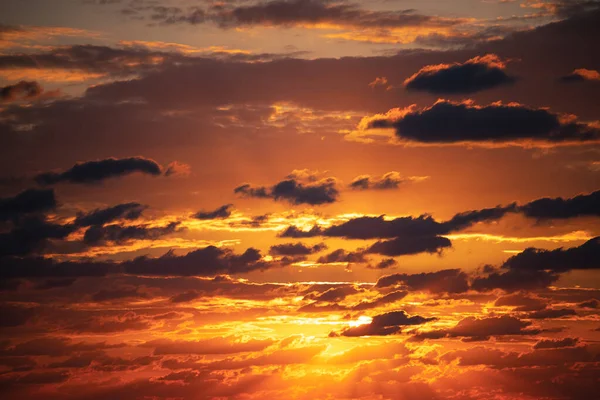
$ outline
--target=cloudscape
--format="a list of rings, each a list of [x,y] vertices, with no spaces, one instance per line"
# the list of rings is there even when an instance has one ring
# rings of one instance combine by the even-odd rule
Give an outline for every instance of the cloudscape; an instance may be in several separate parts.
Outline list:
[[[600,0],[0,0],[0,399],[89,400],[592,400],[600,393]]]

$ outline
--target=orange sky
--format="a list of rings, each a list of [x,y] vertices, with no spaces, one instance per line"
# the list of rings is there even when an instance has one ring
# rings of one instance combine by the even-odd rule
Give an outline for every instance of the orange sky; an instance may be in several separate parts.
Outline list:
[[[324,0],[2,0],[0,7],[0,394],[3,399],[212,399],[588,400],[600,390],[600,224],[600,71],[600,4],[595,0],[328,1]]]

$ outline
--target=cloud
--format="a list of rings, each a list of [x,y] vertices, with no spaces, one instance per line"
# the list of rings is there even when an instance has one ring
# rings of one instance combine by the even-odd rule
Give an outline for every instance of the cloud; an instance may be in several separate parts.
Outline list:
[[[204,220],[221,219],[228,218],[231,214],[231,210],[234,204],[226,204],[212,211],[201,211],[193,215],[193,218]]]
[[[435,94],[468,94],[504,85],[515,83],[515,78],[506,74],[505,70],[506,64],[496,54],[487,54],[487,55],[470,59],[463,63],[431,65],[426,66],[404,81],[404,85],[408,90],[426,91]]]
[[[35,316],[35,308],[28,308],[18,307],[6,305],[0,305],[0,310],[2,314],[2,318],[0,320],[0,327],[3,328],[21,326],[25,324]]]
[[[202,294],[194,290],[190,290],[190,291],[183,292],[176,295],[170,298],[171,303],[180,303],[193,301],[202,296]]]
[[[369,175],[360,175],[353,179],[349,186],[351,189],[360,190],[376,189],[380,190],[393,189],[397,189],[401,184],[411,182],[418,182],[427,179],[427,177],[402,177],[397,171],[392,171],[382,175],[381,177],[373,177]]]
[[[407,236],[384,241],[379,241],[370,246],[366,251],[366,253],[370,253],[379,254],[387,256],[395,256],[410,255],[424,253],[440,253],[444,248],[448,248],[452,246],[450,240],[444,237],[438,236],[415,236],[411,237]]]
[[[368,30],[380,30],[405,28],[432,27],[444,28],[464,22],[465,20],[436,17],[419,14],[412,10],[390,11],[375,11],[360,8],[355,4],[334,3],[324,0],[273,0],[266,2],[260,2],[250,5],[234,5],[224,4],[218,7],[204,9],[197,7],[192,7],[186,10],[176,7],[163,7],[151,6],[129,7],[127,12],[136,15],[148,13],[152,20],[164,24],[181,24],[185,23],[195,25],[211,22],[224,29],[237,27],[264,26],[298,27],[339,30],[343,29],[351,31],[355,29]]]
[[[110,178],[121,177],[136,172],[157,176],[161,175],[162,171],[161,166],[152,160],[140,157],[130,157],[121,159],[111,158],[95,161],[90,161],[76,164],[71,168],[62,172],[49,172],[38,174],[35,178],[37,182],[43,185],[50,185],[64,182],[82,184],[96,183]]]
[[[362,263],[367,262],[364,252],[360,251],[349,252],[343,249],[337,249],[330,253],[325,255],[318,258],[317,262],[325,264],[332,263]]]
[[[155,227],[147,225],[133,225],[129,226],[123,225],[110,225],[102,226],[94,225],[87,229],[82,240],[86,244],[95,246],[109,242],[118,243],[126,243],[132,240],[155,240],[163,236],[172,234],[177,232],[180,222],[172,222],[162,227]]]
[[[523,290],[537,290],[545,288],[557,281],[560,277],[555,273],[542,270],[537,271],[521,270],[509,270],[505,272],[501,270],[493,270],[487,275],[474,278],[471,284],[472,289],[478,291],[489,291],[495,289],[501,289],[507,292],[513,292]]]
[[[519,206],[519,211],[528,217],[541,220],[552,219],[564,219],[585,216],[600,216],[600,191],[596,191],[592,193],[579,195],[572,198],[563,199],[562,197],[554,198],[546,198],[538,199],[529,203]]]
[[[76,227],[72,224],[62,225],[47,221],[45,217],[34,215],[19,219],[10,231],[0,233],[0,257],[9,256],[23,256],[41,252],[43,250],[50,239],[63,239],[75,231]]]
[[[5,102],[9,102],[23,100],[30,100],[35,99],[41,96],[43,92],[43,88],[37,82],[33,81],[21,81],[16,84],[0,87],[0,103]]]
[[[255,187],[249,184],[244,184],[234,189],[234,193],[238,194],[244,197],[265,198],[269,198],[278,201],[282,200],[297,205],[303,204],[316,205],[320,205],[333,203],[338,200],[339,192],[336,186],[338,181],[334,178],[317,178],[317,172],[307,172],[303,169],[302,174],[298,174],[296,170],[285,179],[268,188],[263,186]]]
[[[408,291],[394,291],[387,294],[377,298],[372,301],[362,301],[353,306],[352,305],[352,310],[359,311],[380,307],[385,305],[394,303],[397,301],[402,299],[408,295]]]
[[[590,300],[582,302],[578,304],[579,307],[584,308],[596,309],[600,308],[600,301],[596,299],[590,299]]]
[[[551,319],[558,318],[566,316],[573,316],[578,314],[572,309],[565,309],[567,308],[559,309],[551,309],[547,309],[539,310],[526,314],[526,318],[533,319]]]
[[[313,246],[307,246],[302,243],[298,242],[299,243],[290,243],[271,246],[269,253],[272,255],[285,256],[303,256],[308,255],[320,252],[328,247],[323,243],[317,244]]]
[[[511,257],[503,263],[503,267],[513,270],[524,271],[541,271],[562,272],[574,270],[596,269],[600,268],[600,237],[595,237],[580,246],[566,249],[560,248],[552,250],[548,250],[533,248],[527,248],[522,252]]]
[[[471,103],[458,103],[439,99],[434,105],[418,110],[414,106],[404,110],[391,119],[374,118],[367,123],[368,128],[394,128],[397,138],[404,141],[428,144],[446,144],[461,143],[484,144],[515,144],[529,142],[552,145],[563,144],[583,144],[587,142],[594,142],[600,139],[600,131],[595,127],[570,119],[566,119],[545,109],[537,109],[518,104],[502,104],[496,103],[485,106],[478,106]]]
[[[110,301],[119,300],[127,298],[134,298],[141,299],[149,297],[144,293],[139,292],[137,288],[122,288],[120,289],[103,289],[95,293],[91,296],[91,300],[95,302],[103,302]]]
[[[304,299],[313,300],[320,302],[338,302],[344,299],[348,296],[361,292],[351,285],[346,285],[337,287],[328,289],[321,293],[312,293],[304,297]]]
[[[434,293],[462,293],[468,291],[469,287],[468,278],[467,274],[459,269],[447,269],[434,272],[430,272],[413,274],[405,274],[403,273],[384,276],[378,279],[376,285],[377,288],[386,288],[402,284],[407,290],[426,291]]]
[[[567,338],[552,340],[554,339],[543,339],[536,343],[533,347],[535,349],[550,349],[554,348],[573,347],[577,345],[580,339],[576,338],[571,338],[567,337]]]
[[[261,351],[273,344],[273,340],[269,339],[261,340],[254,339],[243,341],[238,338],[232,337],[216,337],[210,339],[195,341],[183,341],[160,339],[147,342],[140,346],[145,347],[154,348],[154,355],[176,355],[180,354],[184,355],[191,354],[207,355],[222,354],[230,354]]]
[[[75,352],[92,352],[100,350],[119,348],[125,347],[123,344],[108,344],[105,342],[87,343],[82,341],[80,342],[75,342],[69,338],[61,337],[51,337],[49,336],[40,338],[24,341],[1,350],[0,355],[5,356],[50,356],[54,357],[67,356]]]
[[[356,327],[351,327],[344,330],[339,334],[342,336],[354,337],[361,336],[383,336],[395,334],[399,332],[403,326],[407,326],[420,325],[437,319],[435,318],[426,318],[418,315],[410,316],[404,311],[395,311],[374,316],[369,324],[360,325]]]
[[[21,258],[9,257],[2,259],[3,267],[0,271],[0,277],[5,279],[36,278],[98,277],[102,277],[111,274],[124,274],[148,276],[214,276],[226,274],[239,274],[268,269],[279,264],[263,262],[260,252],[252,247],[240,254],[235,254],[231,249],[208,246],[180,256],[174,255],[171,251],[158,258],[152,258],[145,256],[122,262],[104,261],[67,261],[59,262],[50,258],[32,257]]]
[[[175,256],[170,253],[158,258],[141,257],[123,263],[125,273],[132,274],[162,276],[210,276],[222,274],[232,274],[245,273],[268,268],[269,264],[262,261],[260,252],[254,248],[250,248],[240,255],[235,254],[229,249],[219,248],[210,246],[205,248],[192,251],[183,256]]]
[[[599,71],[582,68],[580,69],[575,69],[571,73],[560,78],[560,82],[561,81],[565,83],[578,82],[583,82],[587,81],[596,82],[600,81],[600,75]]]
[[[78,214],[74,222],[78,227],[85,227],[97,225],[101,226],[114,221],[122,219],[127,220],[134,220],[139,218],[147,206],[134,202],[126,203],[120,204],[106,208]]]
[[[505,315],[498,317],[486,317],[482,318],[468,317],[461,320],[453,327],[449,329],[426,332],[418,334],[414,337],[415,340],[428,339],[436,339],[444,337],[460,337],[467,341],[488,341],[492,336],[517,335],[534,335],[540,332],[538,330],[530,328],[531,322],[521,320],[515,317]]]
[[[529,296],[524,293],[515,293],[499,297],[494,304],[496,306],[504,306],[515,307],[513,311],[533,311],[542,309],[546,308],[547,300],[541,298]]]
[[[12,197],[0,198],[0,221],[6,221],[18,218],[26,214],[39,213],[49,211],[55,208],[57,204],[53,189],[45,189],[41,190],[37,189],[28,189]]]
[[[364,239],[384,238],[392,240],[376,242],[363,252],[368,253],[380,254],[388,256],[397,256],[424,253],[437,253],[446,248],[452,247],[449,239],[441,236],[467,228],[477,223],[494,221],[515,210],[515,205],[510,205],[505,207],[499,206],[492,208],[462,212],[445,222],[439,222],[429,215],[425,214],[417,217],[401,217],[387,220],[384,216],[372,217],[368,216],[353,218],[340,224],[322,228],[316,225],[308,231],[304,231],[293,226],[287,228],[278,235],[282,237],[292,237],[297,238],[322,236],[329,237],[342,237],[348,239]]]
[[[189,176],[191,173],[191,166],[182,162],[174,161],[167,165],[165,169],[164,175],[167,177],[172,176]]]

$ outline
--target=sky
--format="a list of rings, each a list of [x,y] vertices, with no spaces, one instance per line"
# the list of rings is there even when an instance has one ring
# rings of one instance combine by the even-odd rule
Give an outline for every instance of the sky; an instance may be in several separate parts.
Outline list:
[[[356,399],[365,400],[589,400],[600,388],[600,2],[595,0],[36,0],[0,0],[0,395],[3,399],[92,400]]]

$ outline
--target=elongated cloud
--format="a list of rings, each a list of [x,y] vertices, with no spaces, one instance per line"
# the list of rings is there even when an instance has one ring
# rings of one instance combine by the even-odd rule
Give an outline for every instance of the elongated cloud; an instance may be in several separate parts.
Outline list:
[[[123,274],[157,276],[212,276],[226,274],[239,274],[263,270],[276,266],[277,264],[263,261],[260,251],[253,248],[249,248],[241,254],[236,254],[230,249],[208,246],[179,256],[169,252],[159,258],[153,258],[145,256],[122,262],[102,261],[69,261],[59,262],[51,259],[34,257],[22,258],[9,257],[2,259],[3,267],[0,271],[0,276],[6,279],[35,278],[101,277],[113,274]]]
[[[580,69],[576,69],[571,73],[560,78],[561,81],[566,83],[591,81],[592,82],[600,82],[600,75],[599,71],[582,68]]]
[[[56,207],[57,203],[53,189],[45,189],[41,190],[35,189],[29,189],[12,197],[0,198],[0,221],[4,221],[16,218],[23,215],[32,213],[45,212],[53,209]]]
[[[415,340],[430,339],[437,339],[447,337],[456,337],[463,338],[463,341],[486,341],[493,337],[509,335],[534,335],[539,333],[539,330],[531,328],[532,323],[528,321],[524,321],[514,317],[505,315],[498,317],[486,317],[482,318],[468,317],[461,320],[452,328],[444,330],[438,330],[420,333],[414,337]]]
[[[269,253],[273,255],[292,256],[298,256],[307,255],[319,252],[327,248],[327,246],[323,243],[317,244],[313,246],[307,246],[302,243],[298,242],[299,243],[290,243],[271,246]]]
[[[233,206],[232,204],[226,204],[212,211],[200,211],[192,216],[195,218],[202,220],[206,220],[219,219],[228,218],[231,214],[231,210]]]
[[[82,227],[97,225],[102,225],[121,219],[130,220],[134,220],[140,217],[142,212],[148,207],[138,203],[132,202],[130,203],[125,203],[102,209],[98,209],[86,213],[82,213],[77,216],[74,222],[75,225]]]
[[[396,274],[384,276],[378,279],[375,287],[382,288],[387,288],[401,285],[410,290],[428,291],[434,293],[461,293],[469,290],[469,283],[467,274],[459,269],[449,269],[434,272],[411,274]]]
[[[37,98],[42,94],[43,90],[41,86],[37,82],[33,81],[21,81],[15,84],[2,87],[0,87],[0,102],[8,102],[20,100],[29,100]]]
[[[423,68],[404,81],[404,86],[410,90],[424,91],[436,94],[466,94],[480,91],[515,82],[515,78],[506,74],[505,70],[506,64],[499,57],[494,54],[487,55],[473,58],[463,63],[431,65],[423,67]]]
[[[64,182],[80,184],[98,183],[110,178],[120,177],[137,172],[155,176],[161,175],[162,169],[160,165],[153,160],[140,157],[132,157],[121,159],[111,158],[95,161],[91,161],[75,164],[73,167],[62,172],[48,172],[37,175],[34,179],[39,183],[45,185],[50,185]]]
[[[600,237],[596,237],[579,246],[571,248],[560,248],[553,250],[548,250],[533,248],[527,248],[522,252],[511,257],[505,262],[503,266],[512,270],[533,271],[538,271],[547,270],[555,272],[563,272],[571,270],[600,269]]]
[[[404,177],[394,170],[390,172],[386,173],[379,177],[373,177],[369,175],[362,175],[355,177],[348,187],[357,190],[363,190],[374,189],[378,190],[395,189],[399,188],[400,185],[410,182],[418,182],[427,179],[427,177],[420,177],[416,176],[408,177]]]
[[[163,227],[154,227],[146,225],[132,225],[134,226],[120,225],[92,226],[85,232],[83,242],[89,245],[96,245],[110,243],[126,243],[132,240],[155,240],[161,237],[175,233],[179,227],[179,222],[173,222]]]
[[[519,207],[519,211],[522,212],[525,216],[542,220],[547,219],[565,219],[584,216],[600,216],[600,191],[596,191],[589,194],[584,194],[576,196],[572,198],[543,198],[530,202]]]
[[[369,324],[349,328],[341,332],[340,335],[352,337],[361,336],[385,336],[399,333],[403,326],[420,325],[434,320],[437,318],[426,318],[418,315],[410,316],[404,311],[395,311],[374,316],[372,320]]]
[[[521,105],[511,105],[495,104],[480,106],[468,103],[458,103],[442,100],[431,106],[418,110],[413,107],[397,113],[397,117],[389,119],[372,119],[367,124],[369,128],[393,128],[398,139],[410,142],[430,144],[474,143],[485,144],[512,144],[530,142],[551,145],[564,143],[573,144],[581,144],[598,141],[600,137],[600,131],[593,126],[571,120],[564,120],[558,115],[543,109],[536,109]]]
[[[293,172],[283,180],[268,188],[263,186],[256,187],[249,184],[244,184],[234,189],[234,193],[238,194],[244,197],[265,198],[269,198],[278,201],[286,201],[292,204],[297,204],[322,205],[336,202],[340,193],[337,187],[337,179],[330,177],[321,177],[319,173],[315,171],[300,170]]]
[[[211,22],[218,24],[222,28],[249,26],[262,26],[307,27],[325,25],[332,27],[357,28],[398,28],[427,26],[428,27],[446,27],[463,22],[463,20],[437,17],[424,15],[417,13],[413,10],[391,11],[374,11],[360,8],[357,4],[349,4],[342,2],[332,2],[325,0],[273,0],[260,2],[250,5],[224,5],[210,9],[204,9],[193,7],[186,10],[175,7],[134,6],[130,7],[128,12],[138,14],[149,13],[152,19],[167,24],[176,24],[185,23],[195,25]]]

